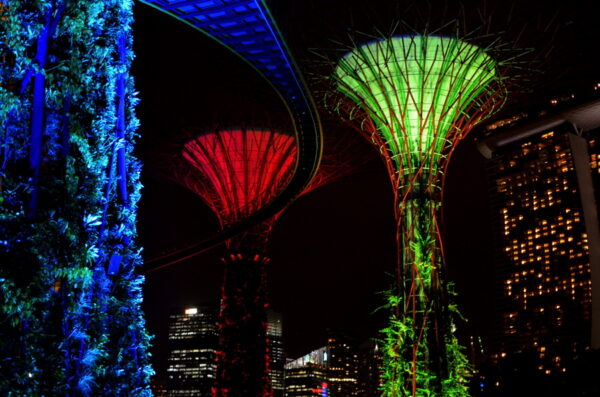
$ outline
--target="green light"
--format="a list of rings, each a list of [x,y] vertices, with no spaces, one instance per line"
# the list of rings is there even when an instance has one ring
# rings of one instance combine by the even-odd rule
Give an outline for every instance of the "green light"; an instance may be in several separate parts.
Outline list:
[[[341,59],[335,72],[339,90],[365,111],[381,136],[398,170],[407,173],[414,172],[427,161],[433,173],[438,167],[438,156],[450,146],[453,135],[460,134],[457,123],[461,124],[461,119],[469,117],[465,112],[496,77],[495,70],[496,62],[480,48],[452,38],[429,36],[406,36],[377,41],[358,47]]]

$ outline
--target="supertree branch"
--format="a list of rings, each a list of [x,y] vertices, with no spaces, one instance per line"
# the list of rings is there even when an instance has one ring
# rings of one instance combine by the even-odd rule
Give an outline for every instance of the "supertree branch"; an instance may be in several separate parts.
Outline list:
[[[175,156],[169,155],[159,172],[195,193],[208,205],[217,216],[222,227],[240,222],[275,196],[289,178],[295,164],[296,148],[294,139],[290,134],[271,128],[236,127],[225,129],[214,128],[214,132],[201,134],[192,134],[183,145],[183,150]],[[351,136],[334,134],[326,140],[324,156],[319,170],[309,185],[302,193],[302,196],[320,187],[334,182],[356,171],[366,160],[356,155],[351,148],[356,144]],[[271,229],[282,212],[227,242],[229,249],[243,241],[247,244],[254,240],[260,249],[248,249],[246,254],[264,253],[264,247],[269,237]]]
[[[449,312],[448,289],[444,280],[442,247],[439,230],[439,221],[443,176],[450,156],[457,143],[478,123],[500,108],[504,100],[506,89],[499,64],[483,49],[455,38],[426,35],[413,35],[376,40],[353,48],[339,60],[332,78],[336,93],[332,96],[335,109],[376,146],[385,162],[394,189],[398,248],[397,287],[389,297],[389,304],[392,309],[390,326],[384,330],[386,346],[385,354],[384,393],[388,396],[463,396],[468,394],[464,379],[468,372],[468,366],[452,334],[452,316]]]

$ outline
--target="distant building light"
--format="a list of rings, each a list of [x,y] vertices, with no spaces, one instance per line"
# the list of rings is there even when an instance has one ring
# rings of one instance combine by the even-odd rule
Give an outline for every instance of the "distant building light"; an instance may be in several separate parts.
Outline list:
[[[198,311],[197,308],[189,308],[185,309],[185,314],[188,315],[192,315],[197,314]]]

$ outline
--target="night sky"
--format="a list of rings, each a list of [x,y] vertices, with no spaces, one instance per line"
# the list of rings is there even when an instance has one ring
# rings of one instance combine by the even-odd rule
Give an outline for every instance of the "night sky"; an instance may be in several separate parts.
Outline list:
[[[393,198],[386,170],[369,144],[362,141],[350,148],[370,160],[352,175],[300,198],[281,215],[270,239],[269,295],[272,307],[283,314],[285,340],[288,355],[293,358],[323,345],[327,328],[350,331],[365,341],[385,325],[385,313],[372,314],[384,301],[379,293],[389,286],[395,258]],[[139,214],[139,232],[146,260],[203,239],[218,230],[217,219],[197,196],[161,175],[187,131],[206,128],[212,124],[247,115],[247,108],[259,109],[258,114],[268,114],[271,121],[286,117],[282,106],[266,82],[238,58],[219,45],[193,29],[145,5],[137,4],[134,29],[136,57],[133,70],[141,102],[137,109],[141,122],[138,156],[144,161],[144,188]],[[429,18],[432,27],[455,16],[462,3],[466,11],[466,30],[507,31],[504,37],[518,40],[519,47],[532,47],[536,50],[523,59],[528,60],[524,90],[510,102],[504,115],[546,102],[552,96],[591,86],[600,76],[599,56],[589,52],[599,46],[600,39],[591,2],[570,2],[568,6],[546,1],[488,2],[477,11],[471,11],[485,2],[419,2],[421,9],[402,1],[272,0],[269,4],[294,55],[311,83],[320,69],[315,52],[325,52],[349,43],[348,34],[357,31],[375,34],[375,28],[386,33],[400,17],[417,28]],[[444,197],[444,230],[448,278],[456,284],[458,306],[469,322],[460,326],[462,334],[488,336],[493,325],[491,309],[492,245],[484,158],[477,151],[474,140],[482,131],[474,131],[455,151],[447,176]],[[160,373],[165,365],[168,312],[171,308],[204,302],[218,302],[223,268],[219,259],[224,253],[224,247],[217,248],[147,276],[144,301],[150,333],[154,334],[155,369]],[[338,133],[356,134],[340,123],[330,126]]]

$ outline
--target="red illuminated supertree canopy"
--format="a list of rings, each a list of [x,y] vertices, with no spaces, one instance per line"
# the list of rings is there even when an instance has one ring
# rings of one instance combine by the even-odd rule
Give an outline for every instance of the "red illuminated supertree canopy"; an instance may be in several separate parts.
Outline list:
[[[236,128],[201,134],[186,142],[182,154],[184,160],[174,173],[177,180],[200,196],[216,214],[222,227],[237,223],[267,204],[282,190],[293,173],[296,159],[296,147],[294,138],[289,134],[270,129]],[[225,270],[219,323],[220,347],[217,357],[217,377],[213,396],[271,396],[272,392],[268,372],[269,359],[266,336],[267,320],[265,310],[267,303],[265,283],[265,266],[269,260],[265,255],[266,246],[272,227],[279,214],[227,241],[228,255],[224,258]],[[326,156],[323,165],[305,193],[330,182],[348,173],[351,168],[334,156]]]
[[[296,151],[294,136],[271,130],[234,129],[200,135],[184,144],[183,156],[191,166],[181,182],[201,197],[211,208],[217,216],[222,227],[236,223],[244,219],[265,205],[277,195],[288,181],[294,170]],[[227,242],[228,249],[234,253],[247,255],[262,254],[276,216]]]

